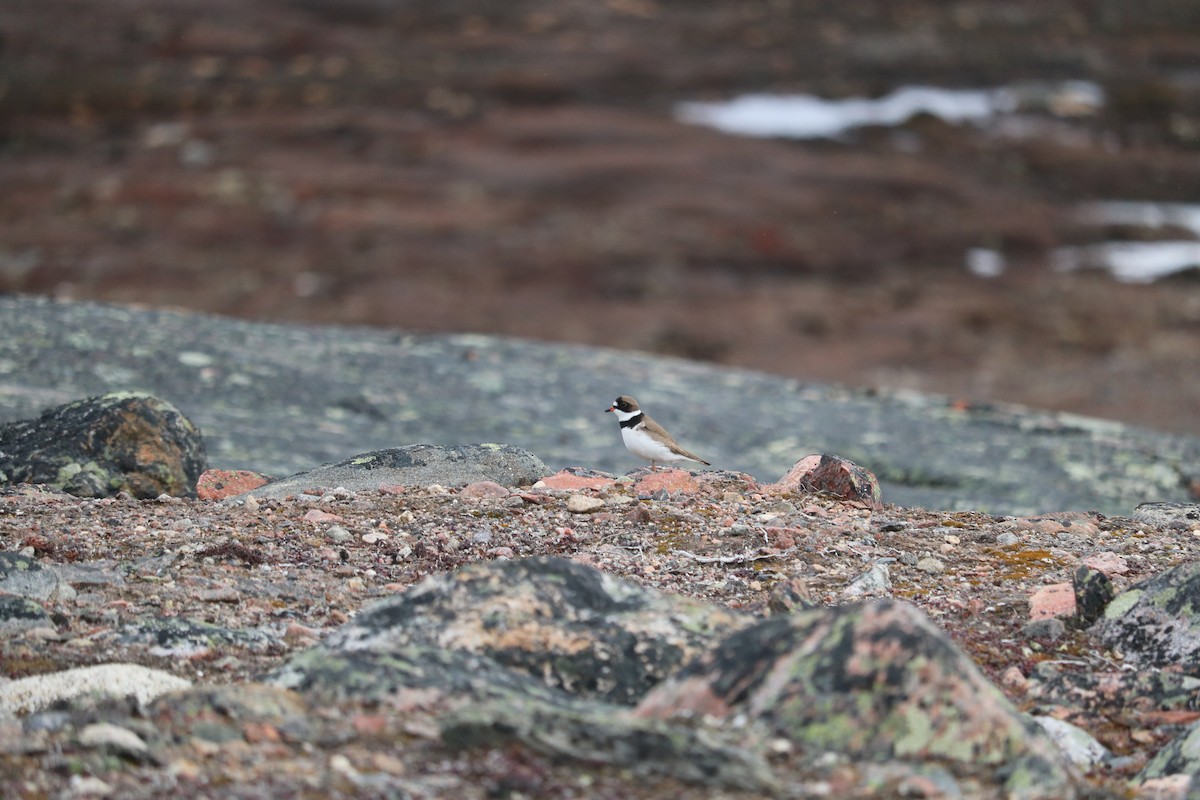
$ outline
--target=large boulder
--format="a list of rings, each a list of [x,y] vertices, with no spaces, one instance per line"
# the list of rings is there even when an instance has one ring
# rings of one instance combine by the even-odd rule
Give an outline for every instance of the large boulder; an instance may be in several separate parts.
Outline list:
[[[399,596],[376,603],[326,639],[319,647],[320,657],[312,653],[284,668],[274,680],[290,688],[357,685],[345,670],[354,663],[373,664],[381,677],[388,665],[412,662],[431,666],[400,671],[427,688],[437,681],[459,693],[495,672],[510,681],[503,670],[513,670],[541,684],[575,695],[628,705],[636,704],[645,692],[724,635],[750,623],[750,617],[689,598],[668,595],[624,581],[568,559],[543,557],[475,564],[449,574],[431,577]],[[324,671],[336,665],[335,679],[329,680],[309,670],[319,663]],[[428,648],[462,655],[431,655]]]
[[[1108,604],[1102,617],[1090,629],[1104,645],[1122,651],[1126,664],[1141,668],[1157,668],[1171,666],[1191,675],[1200,675],[1200,561],[1182,564],[1136,584],[1119,595]]]
[[[1048,738],[1019,715],[1000,691],[985,678],[967,656],[917,608],[902,602],[882,600],[771,618],[737,632],[649,693],[637,708],[640,715],[660,719],[682,718],[746,719],[799,746],[808,754],[839,753],[859,762],[940,761],[951,763],[957,773],[975,773],[981,769],[1015,797],[1068,798],[1074,796],[1067,769]]]
[[[144,500],[162,495],[194,496],[197,479],[206,467],[206,449],[198,429],[174,406],[156,396],[140,393],[112,393],[49,409],[36,418],[0,425],[0,485],[22,483],[49,485],[80,497],[108,497],[123,492]]]

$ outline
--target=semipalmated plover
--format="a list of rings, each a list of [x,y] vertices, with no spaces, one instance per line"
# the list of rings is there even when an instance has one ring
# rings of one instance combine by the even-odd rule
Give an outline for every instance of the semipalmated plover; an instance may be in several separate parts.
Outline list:
[[[618,397],[605,412],[614,412],[619,421],[622,438],[626,447],[631,454],[650,462],[652,471],[660,463],[664,464],[686,460],[690,460],[706,465],[710,463],[682,448],[666,430],[642,411],[634,398],[622,395]]]

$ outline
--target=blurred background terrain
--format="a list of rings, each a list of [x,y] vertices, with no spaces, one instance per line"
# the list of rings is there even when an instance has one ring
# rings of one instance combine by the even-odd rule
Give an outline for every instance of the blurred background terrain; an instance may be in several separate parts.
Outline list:
[[[6,0],[0,26],[0,291],[186,308],[269,321],[366,324],[420,331],[474,331],[638,349],[752,368],[813,381],[937,392],[971,403],[1007,400],[1200,436],[1200,279],[1188,260],[1155,279],[1108,270],[1103,248],[1164,243],[1194,253],[1200,204],[1200,4],[1183,0],[1014,0],[1006,2],[923,0],[519,0],[503,3],[433,0]],[[966,123],[923,112],[894,123],[858,125],[826,138],[747,137],[684,121],[679,105],[762,93],[877,99],[911,86],[1009,91],[1013,107]],[[1104,201],[1169,204],[1170,213],[1094,214],[1087,210]]]

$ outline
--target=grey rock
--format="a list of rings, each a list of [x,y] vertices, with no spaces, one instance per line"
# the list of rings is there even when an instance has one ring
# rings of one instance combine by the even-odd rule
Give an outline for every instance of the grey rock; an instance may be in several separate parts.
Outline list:
[[[54,569],[62,579],[76,588],[104,586],[125,586],[125,579],[120,571],[121,566],[117,561],[110,559],[78,563],[55,564]]]
[[[242,648],[254,652],[265,651],[274,645],[276,640],[271,636],[257,629],[240,629],[228,628],[182,617],[144,617],[123,627],[117,635],[122,644],[139,644],[147,646],[151,655],[178,657],[188,657],[214,650],[228,651],[232,647]]]
[[[109,497],[124,491],[136,498],[153,498],[161,495],[194,496],[197,479],[206,468],[205,445],[198,430],[175,406],[152,395],[135,392],[119,392],[90,398],[49,409],[36,418],[0,425],[0,485],[22,483],[48,485],[81,497]]]
[[[867,570],[855,578],[846,588],[843,592],[844,596],[850,598],[858,598],[868,595],[886,592],[891,586],[890,573],[886,564],[882,563],[875,563]]]
[[[1182,564],[1132,586],[1109,603],[1102,617],[1090,629],[1106,647],[1117,648],[1124,653],[1126,663],[1136,667],[1151,668],[1173,665],[1192,675],[1200,675],[1200,562]]]
[[[494,702],[464,706],[450,713],[442,725],[443,740],[454,747],[498,746],[515,740],[553,756],[579,759],[584,762],[610,764],[628,768],[636,775],[664,775],[708,786],[726,786],[753,791],[774,793],[778,786],[762,756],[751,750],[720,740],[715,734],[638,717],[626,711],[616,712],[599,704],[579,703],[568,709],[546,706],[536,702]]]
[[[942,397],[849,390],[645,354],[472,335],[429,336],[360,328],[265,325],[210,316],[11,296],[0,297],[0,317],[10,335],[0,338],[0,422],[21,419],[73,398],[139,387],[174,400],[204,430],[213,466],[285,475],[379,448],[380,442],[513,442],[538,454],[553,470],[579,464],[615,473],[628,466],[628,456],[600,410],[611,397],[635,384],[645,403],[676,410],[668,428],[703,431],[715,464],[751,473],[763,481],[777,481],[801,455],[834,452],[875,473],[888,500],[902,506],[1027,514],[1053,509],[1123,514],[1150,496],[1169,503],[1190,501],[1184,477],[1200,473],[1200,438],[1150,432],[1096,419],[999,405],[961,410]],[[529,396],[539,397],[540,413],[530,415],[525,405]],[[733,418],[756,420],[754,425],[730,424]],[[208,357],[199,367],[196,352]]]
[[[1028,621],[1022,628],[1023,635],[1029,638],[1041,639],[1056,641],[1062,638],[1066,633],[1066,624],[1062,619],[1053,617]]]
[[[75,597],[77,593],[59,574],[57,570],[44,568],[37,560],[20,553],[8,551],[0,551],[0,591],[40,601],[54,600],[59,601],[69,600]]]
[[[491,481],[507,486],[529,485],[549,473],[544,463],[532,453],[510,445],[486,443],[454,446],[420,444],[366,453],[345,461],[297,474],[255,489],[247,495],[258,498],[279,498],[297,494],[305,489],[342,487],[351,490],[376,490],[383,485],[425,486],[433,484],[460,486],[481,481]]]
[[[1047,661],[1036,666],[1029,685],[1029,698],[1044,706],[1054,705],[1077,709],[1090,714],[1103,716],[1142,712],[1173,711],[1191,708],[1200,692],[1200,678],[1169,671],[1147,670],[1132,672],[1082,672],[1071,670],[1062,670]]]
[[[335,544],[342,544],[351,540],[353,536],[347,529],[339,525],[332,525],[325,531],[325,537]]]
[[[148,705],[145,716],[167,726],[158,733],[176,741],[203,740],[220,744],[244,741],[247,723],[267,722],[293,741],[307,742],[313,738],[315,722],[312,710],[299,694],[259,682],[206,685],[180,689],[157,697]]]
[[[1191,530],[1200,529],[1200,503],[1154,502],[1138,504],[1132,515],[1132,520],[1142,524],[1166,527],[1179,527]]]
[[[1057,718],[1045,716],[1036,716],[1032,718],[1056,745],[1067,761],[1076,767],[1086,770],[1108,760],[1111,756],[1110,751],[1090,734],[1077,726]]]
[[[13,594],[0,594],[0,634],[11,634],[21,631],[39,627],[53,626],[48,613],[42,605],[33,600]]]
[[[468,698],[476,702],[494,700],[509,701],[515,698],[533,698],[552,704],[569,705],[572,698],[567,694],[524,672],[506,667],[486,656],[424,644],[398,645],[384,649],[351,649],[316,646],[292,658],[265,678],[267,684],[298,692],[319,702],[359,701],[384,702],[393,697],[412,690],[432,691],[449,697]]]
[[[273,685],[299,693],[317,703],[359,701],[386,703],[400,696],[443,697],[456,700],[457,708],[441,719],[441,737],[452,748],[504,745],[515,740],[554,756],[629,767],[641,774],[669,775],[684,780],[757,789],[773,787],[772,776],[759,755],[706,734],[634,717],[629,709],[571,695],[522,670],[503,666],[494,659],[464,651],[419,644],[372,650],[314,648],[298,656],[266,679]]]

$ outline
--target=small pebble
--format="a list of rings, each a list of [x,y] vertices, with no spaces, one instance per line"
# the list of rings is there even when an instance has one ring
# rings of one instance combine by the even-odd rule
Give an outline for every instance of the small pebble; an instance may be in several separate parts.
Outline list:
[[[1006,531],[999,534],[996,538],[997,545],[1002,546],[1007,546],[1015,544],[1019,541],[1018,535],[1010,531]]]
[[[369,544],[375,544],[379,542],[387,540],[389,538],[387,534],[378,531],[375,531],[365,534],[361,537],[363,542]]]
[[[325,533],[326,538],[335,543],[339,544],[347,542],[352,538],[352,534],[345,528],[339,525],[332,525]]]
[[[917,560],[916,567],[917,569],[932,575],[935,574],[941,574],[945,572],[945,564],[939,559],[929,556]]]
[[[69,796],[76,797],[102,797],[111,795],[115,790],[110,784],[95,776],[72,775],[69,782]]]
[[[507,497],[510,491],[503,486],[493,481],[481,481],[465,485],[461,491],[461,496],[466,497],[482,499],[495,499]]]
[[[844,590],[843,595],[849,597],[855,597],[884,592],[891,586],[890,573],[885,563],[877,563],[853,580],[849,586]]]
[[[109,723],[95,723],[86,726],[78,734],[78,742],[85,747],[102,748],[118,753],[135,754],[147,751],[149,746],[134,732],[126,728]]]
[[[1010,666],[1001,676],[1000,681],[1003,686],[1008,689],[1014,691],[1023,692],[1027,691],[1029,682],[1019,668],[1015,666]]]
[[[566,506],[569,512],[581,514],[592,513],[599,510],[604,507],[605,503],[601,499],[580,494],[575,494],[568,498]]]
[[[1045,639],[1051,641],[1056,641],[1066,634],[1066,625],[1062,619],[1055,617],[1031,620],[1022,627],[1022,633],[1029,638]]]

